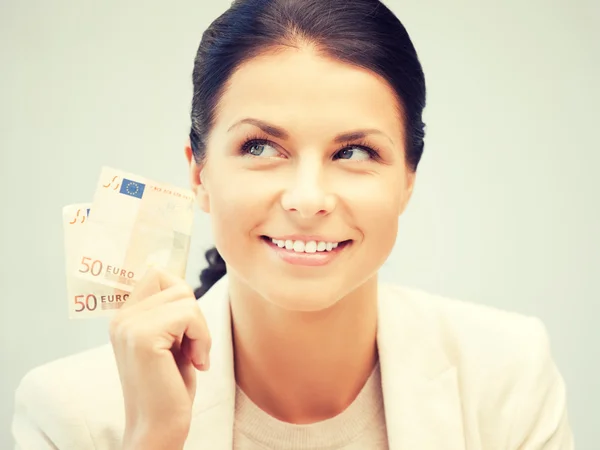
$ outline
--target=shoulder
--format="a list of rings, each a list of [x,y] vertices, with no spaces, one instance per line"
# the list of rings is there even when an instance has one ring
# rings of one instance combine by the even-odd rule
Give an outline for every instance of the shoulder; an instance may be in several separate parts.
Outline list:
[[[454,298],[433,294],[422,290],[393,285],[385,284],[382,287],[383,296],[389,305],[387,308],[397,310],[399,314],[408,314],[427,328],[427,332],[442,345],[448,356],[469,355],[476,357],[493,357],[500,365],[504,359],[512,361],[521,357],[529,357],[531,353],[538,353],[542,349],[549,350],[549,341],[545,326],[538,318],[503,310],[486,305],[468,302]]]
[[[509,430],[505,448],[537,448],[547,442],[547,448],[572,449],[572,439],[567,417],[566,391],[563,379],[553,359],[548,331],[540,319],[488,306],[433,294],[417,289],[391,285],[382,285],[382,300],[388,304],[384,308],[399,316],[406,316],[418,324],[419,331],[431,344],[433,348],[437,348],[450,365],[456,368],[458,388],[464,408],[476,414],[476,420],[483,433],[494,430],[502,422]]]
[[[18,448],[58,448],[62,449],[109,448],[116,445],[120,440],[124,418],[122,395],[118,373],[111,346],[106,345],[56,360],[32,369],[22,378],[15,395],[15,412],[13,420],[13,434]],[[96,435],[102,435],[102,442],[94,440]]]

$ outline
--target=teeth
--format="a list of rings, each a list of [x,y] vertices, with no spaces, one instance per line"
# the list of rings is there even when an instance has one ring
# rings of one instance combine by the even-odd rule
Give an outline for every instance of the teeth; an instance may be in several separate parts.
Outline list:
[[[315,241],[311,241],[307,242],[304,249],[306,253],[315,253],[317,250],[317,242]]]
[[[289,250],[300,253],[314,253],[318,252],[331,251],[339,246],[338,242],[310,241],[305,242],[298,240],[280,240],[271,238],[272,242],[276,245],[281,248],[285,248]]]

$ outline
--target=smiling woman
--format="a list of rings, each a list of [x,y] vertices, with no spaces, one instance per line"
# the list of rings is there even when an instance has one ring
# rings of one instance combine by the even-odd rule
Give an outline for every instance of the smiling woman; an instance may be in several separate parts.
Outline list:
[[[417,158],[412,167],[406,163],[407,137],[402,104],[385,78],[364,68],[323,56],[308,43],[300,40],[296,46],[260,55],[237,65],[219,99],[213,118],[202,116],[213,123],[209,136],[191,139],[190,157],[192,182],[202,209],[211,215],[218,250],[231,269],[229,280],[232,289],[247,289],[283,308],[319,311],[356,292],[375,294],[377,284],[375,274],[393,248],[398,221],[411,195]],[[206,111],[199,101],[194,103],[192,136],[198,135],[195,108]],[[204,78],[196,70],[196,87],[200,92]],[[413,65],[417,76],[422,72],[413,50]],[[268,241],[264,237],[286,242],[283,248]],[[277,277],[278,283],[264,276],[266,272]],[[327,242],[343,244],[327,250]],[[208,60],[202,68],[210,73],[210,64]],[[319,243],[325,243],[325,249],[318,253]],[[390,78],[399,75],[390,68]],[[421,143],[411,154],[422,150]],[[408,83],[399,79],[395,85]]]
[[[216,247],[206,253],[209,265],[201,274],[202,286],[193,293],[183,281],[156,269],[149,272],[111,323],[112,348],[99,349],[49,364],[30,373],[18,389],[14,431],[21,448],[234,449],[571,449],[572,439],[567,417],[564,383],[551,357],[545,328],[538,320],[379,282],[377,274],[396,242],[399,219],[411,199],[424,141],[425,80],[421,65],[405,28],[385,5],[376,0],[238,0],[205,31],[194,64],[190,139],[185,149],[191,184],[200,208],[211,217]],[[60,373],[73,379],[64,384]]]

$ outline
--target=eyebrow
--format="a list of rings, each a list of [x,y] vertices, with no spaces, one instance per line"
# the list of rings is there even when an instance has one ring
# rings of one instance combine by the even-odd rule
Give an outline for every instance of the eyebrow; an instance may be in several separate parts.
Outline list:
[[[232,125],[228,130],[228,132],[243,124],[249,124],[257,127],[267,134],[279,139],[285,140],[289,138],[289,133],[282,128],[261,120],[252,118],[245,118]],[[382,131],[377,129],[358,129],[360,130],[355,130],[338,134],[334,139],[334,143],[341,143],[361,139],[368,135],[377,134],[386,138],[393,144],[392,139]]]

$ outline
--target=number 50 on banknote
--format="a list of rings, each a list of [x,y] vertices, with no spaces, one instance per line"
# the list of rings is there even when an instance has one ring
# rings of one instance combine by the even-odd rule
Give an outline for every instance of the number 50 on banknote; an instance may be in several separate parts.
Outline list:
[[[78,254],[86,237],[86,233],[91,204],[72,204],[63,208],[63,228],[64,232],[67,292],[69,317],[72,319],[77,318],[86,318],[110,315],[113,311],[119,308],[128,299],[128,293],[121,292],[110,286],[97,282],[88,281],[74,275],[78,262]]]

